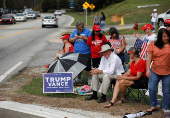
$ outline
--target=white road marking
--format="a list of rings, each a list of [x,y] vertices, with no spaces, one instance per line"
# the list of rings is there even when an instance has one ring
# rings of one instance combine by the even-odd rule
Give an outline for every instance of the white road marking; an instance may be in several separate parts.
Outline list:
[[[7,74],[9,74],[19,66],[24,62],[20,62],[18,63],[6,72],[4,74],[0,76],[0,82],[2,82],[5,77],[9,75]]]
[[[77,114],[66,112],[59,110],[58,110],[47,108],[40,106],[28,104],[24,104],[11,101],[1,101],[0,104],[0,108],[8,109],[11,110],[20,112],[34,115],[47,118],[65,118],[63,117],[72,118],[91,118],[86,116],[85,116],[78,114]]]

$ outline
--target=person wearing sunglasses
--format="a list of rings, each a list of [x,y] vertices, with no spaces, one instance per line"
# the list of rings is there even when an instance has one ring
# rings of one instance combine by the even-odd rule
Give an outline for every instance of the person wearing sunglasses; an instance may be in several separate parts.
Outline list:
[[[116,106],[114,105],[119,104],[125,102],[126,102],[125,94],[126,92],[126,87],[128,87],[132,85],[134,83],[138,83],[147,84],[148,82],[148,78],[146,76],[146,61],[144,61],[144,60],[140,58],[139,51],[137,48],[133,47],[131,47],[128,51],[128,53],[130,57],[130,59],[132,59],[133,60],[128,71],[125,73],[121,75],[117,75],[117,79],[115,85],[113,95],[111,102],[107,105],[105,105],[105,108],[110,108],[112,106]],[[118,95],[121,90],[121,97],[118,101],[117,99]]]
[[[69,40],[70,42],[74,43],[74,50],[73,52],[77,53],[84,54],[88,57],[87,66],[85,69],[86,71],[89,82],[88,83],[90,86],[91,82],[91,72],[90,74],[91,68],[91,50],[89,46],[87,44],[88,37],[91,35],[91,31],[89,29],[85,28],[84,29],[84,24],[80,19],[76,24],[76,28],[72,33]],[[79,74],[79,76],[74,80],[74,84],[81,83],[82,83],[81,74]]]
[[[152,42],[156,41],[157,40],[156,36],[157,35],[152,32],[153,28],[151,24],[145,24],[143,28],[142,26],[141,28],[144,32],[146,34],[142,40],[146,42],[147,42],[147,46]],[[134,33],[135,37],[138,37],[136,38],[141,39],[140,35],[138,33]],[[148,53],[146,52],[144,52],[144,56],[143,59],[146,60],[147,56]],[[142,48],[141,46],[140,48]]]
[[[112,47],[113,49],[114,47],[114,53],[118,55],[122,62],[122,64],[123,66],[125,61],[124,56],[124,51],[126,47],[127,44],[126,43],[124,36],[120,35],[116,28],[115,27],[112,27],[109,29],[109,33],[111,37],[107,40],[111,43]]]
[[[106,37],[102,34],[100,32],[101,30],[99,25],[94,25],[93,28],[92,34],[93,35],[89,36],[87,43],[91,49],[91,56],[92,60],[93,68],[98,68],[98,67],[100,63],[101,56],[99,52],[100,50],[101,52],[101,46],[105,44],[107,41]]]
[[[166,19],[164,23],[164,25],[169,32],[170,32],[170,19]]]
[[[62,51],[60,50],[59,49],[53,60],[54,61],[60,56],[61,56],[66,53],[69,52],[73,52],[74,48],[74,46],[70,43],[72,42],[69,42],[70,35],[69,34],[65,34],[61,36],[63,37],[59,38],[62,39],[64,46],[63,45],[63,50]],[[49,68],[49,66],[50,64],[44,66],[47,68]]]

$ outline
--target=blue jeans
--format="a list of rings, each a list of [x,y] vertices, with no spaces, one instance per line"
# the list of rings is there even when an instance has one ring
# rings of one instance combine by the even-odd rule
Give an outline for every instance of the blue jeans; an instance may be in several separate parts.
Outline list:
[[[105,21],[101,21],[100,26],[101,30],[100,33],[102,33],[102,28],[106,33],[105,25]]]
[[[157,96],[156,89],[157,91],[157,86],[160,80],[162,79],[162,88],[163,96],[162,109],[169,109],[170,92],[170,75],[157,75],[151,68],[151,75],[149,79],[148,87],[149,89],[150,103],[152,107],[156,107],[157,105]]]
[[[119,53],[118,55],[122,62],[122,64],[123,66],[125,61],[124,54],[125,53]]]
[[[155,23],[156,22],[152,22],[153,30],[154,32],[156,30]]]

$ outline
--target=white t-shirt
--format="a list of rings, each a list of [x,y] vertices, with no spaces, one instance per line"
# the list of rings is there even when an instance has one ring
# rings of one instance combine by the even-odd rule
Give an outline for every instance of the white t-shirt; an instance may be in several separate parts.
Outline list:
[[[156,22],[157,17],[157,13],[152,13],[151,15],[152,19],[151,17],[151,22]]]

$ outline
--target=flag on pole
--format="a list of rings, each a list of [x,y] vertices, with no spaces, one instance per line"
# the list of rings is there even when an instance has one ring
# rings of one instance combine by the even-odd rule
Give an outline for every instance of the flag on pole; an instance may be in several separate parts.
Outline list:
[[[146,52],[147,54],[147,48],[148,44],[146,43],[148,43],[148,39],[145,38],[144,40],[138,39],[138,37],[134,45],[134,47],[135,47],[139,49],[141,49],[140,54],[141,59],[144,59],[144,61],[147,55]]]
[[[143,40],[142,40],[138,38],[137,37],[136,43],[135,41],[134,47],[139,48],[141,48],[143,43]]]
[[[141,59],[144,59],[145,60],[147,56],[147,48],[148,44],[146,43],[148,43],[148,39],[145,38],[145,40],[143,42],[140,54]]]

